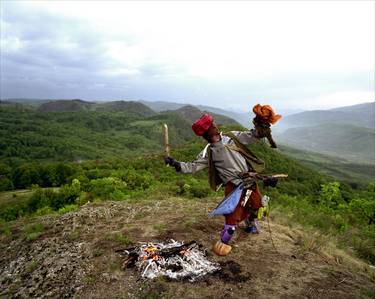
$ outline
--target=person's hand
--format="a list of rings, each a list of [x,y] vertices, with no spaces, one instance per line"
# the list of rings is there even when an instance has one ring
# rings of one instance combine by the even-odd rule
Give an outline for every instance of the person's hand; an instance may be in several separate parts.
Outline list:
[[[262,138],[266,137],[271,136],[271,131],[270,127],[271,125],[263,120],[259,117],[255,117],[253,120],[253,122],[257,135],[258,138]]]
[[[176,170],[177,172],[181,171],[181,163],[177,161],[171,157],[164,157],[164,160],[167,165],[173,166]]]
[[[272,176],[269,176],[265,178],[264,177],[263,182],[265,187],[269,186],[272,187],[276,187],[278,180],[277,178]]]

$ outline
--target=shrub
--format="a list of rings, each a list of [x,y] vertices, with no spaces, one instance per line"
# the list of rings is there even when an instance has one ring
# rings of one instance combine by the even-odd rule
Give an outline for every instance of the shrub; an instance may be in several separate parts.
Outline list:
[[[338,207],[339,204],[343,202],[341,193],[340,188],[340,183],[338,182],[333,182],[325,184],[324,183],[321,187],[320,196],[320,204],[328,208],[333,208]]]
[[[33,194],[27,202],[27,208],[29,213],[32,213],[44,207],[52,207],[52,203],[57,199],[58,194],[51,189],[45,189],[37,188],[34,192]]]
[[[6,221],[10,221],[14,220],[23,215],[26,213],[27,208],[25,204],[18,204],[14,205],[10,205],[5,207],[2,207],[0,210],[0,219],[2,219]]]
[[[112,177],[106,177],[108,178],[103,178],[92,180],[90,182],[90,192],[95,196],[102,197],[100,198],[107,199],[111,199],[112,194],[116,191],[126,192],[127,186],[127,184],[119,179],[120,178]]]
[[[78,209],[78,206],[75,204],[69,204],[71,205],[66,205],[59,209],[58,212],[60,214],[64,214],[69,212],[74,211]]]
[[[71,185],[65,185],[58,191],[51,189],[46,189],[36,188],[33,194],[27,202],[27,209],[29,213],[33,213],[40,209],[45,207],[49,207],[54,210],[58,210],[65,205],[74,204],[81,194],[80,183],[77,179],[74,179]]]
[[[348,208],[350,212],[351,213],[352,213],[356,221],[360,223],[369,224],[375,224],[375,201],[372,199],[367,199],[360,198],[356,199],[353,199],[349,204]]]
[[[36,216],[40,216],[44,215],[51,214],[54,212],[51,207],[47,206],[46,206],[44,207],[43,207],[37,210],[35,213]]]
[[[155,180],[151,173],[145,170],[136,170],[132,167],[129,167],[129,168],[113,171],[111,175],[120,179],[126,183],[128,190],[144,190],[148,188],[153,184]]]
[[[12,190],[14,187],[12,181],[6,176],[4,175],[0,175],[0,193],[1,191],[5,191]]]
[[[209,187],[202,184],[193,184],[192,186],[191,184],[190,190],[189,190],[193,197],[201,198],[206,197],[211,194],[211,190]]]

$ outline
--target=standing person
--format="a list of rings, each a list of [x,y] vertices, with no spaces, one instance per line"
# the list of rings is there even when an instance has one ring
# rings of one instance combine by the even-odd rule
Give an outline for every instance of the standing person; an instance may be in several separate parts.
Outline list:
[[[177,161],[170,157],[165,157],[165,163],[175,167],[177,172],[186,174],[189,173],[193,174],[208,167],[209,169],[209,179],[211,188],[217,191],[221,185],[225,186],[225,196],[236,193],[238,196],[238,203],[230,213],[224,214],[225,218],[225,223],[220,235],[220,241],[216,242],[212,250],[218,255],[227,255],[232,247],[228,245],[238,225],[241,221],[246,220],[246,231],[253,233],[259,233],[255,221],[258,209],[262,206],[261,201],[261,194],[255,178],[256,174],[264,170],[264,162],[256,157],[246,146],[259,140],[264,137],[271,137],[270,123],[274,124],[281,116],[275,114],[270,106],[264,106],[256,105],[252,110],[257,114],[253,121],[255,128],[248,131],[233,131],[226,133],[220,132],[211,115],[205,114],[192,124],[192,129],[197,136],[202,136],[208,143],[206,147],[200,152],[195,161],[191,162],[183,162]],[[267,177],[264,181],[265,186],[276,186],[277,179],[273,177]]]

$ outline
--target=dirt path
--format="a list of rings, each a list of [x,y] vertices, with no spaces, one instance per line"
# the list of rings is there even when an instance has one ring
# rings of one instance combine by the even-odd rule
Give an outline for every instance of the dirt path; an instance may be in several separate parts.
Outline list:
[[[195,240],[209,249],[213,242],[217,240],[222,224],[222,218],[207,218],[207,212],[215,206],[217,199],[199,201],[174,198],[173,199],[135,203],[115,202],[84,206],[78,211],[59,216],[43,216],[27,223],[19,221],[6,232],[1,234],[0,257],[0,298],[60,297],[89,298],[351,298],[372,298],[375,290],[374,273],[363,263],[330,245],[327,237],[304,232],[299,229],[277,224],[279,216],[271,220],[271,228],[276,250],[273,248],[268,231],[267,223],[263,223],[264,228],[260,235],[249,235],[241,229],[237,230],[232,252],[229,256],[222,258],[210,255],[209,258],[220,263],[223,270],[200,281],[192,283],[185,281],[169,281],[165,279],[158,279],[151,281],[141,281],[135,269],[121,270],[121,257],[114,251],[136,242],[159,241],[169,238],[181,241]],[[30,235],[30,229],[41,224],[45,228],[38,234]]]

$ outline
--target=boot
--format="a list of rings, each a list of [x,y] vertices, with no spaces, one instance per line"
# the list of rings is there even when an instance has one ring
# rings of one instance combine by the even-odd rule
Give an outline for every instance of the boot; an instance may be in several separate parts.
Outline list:
[[[224,243],[220,241],[218,241],[213,245],[212,250],[216,255],[221,256],[225,256],[229,254],[232,248],[231,246]]]

